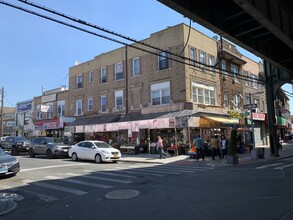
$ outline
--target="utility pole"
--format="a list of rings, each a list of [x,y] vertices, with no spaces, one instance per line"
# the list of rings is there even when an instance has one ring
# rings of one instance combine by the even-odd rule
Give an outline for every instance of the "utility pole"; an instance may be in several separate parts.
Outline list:
[[[4,112],[3,114],[4,108],[4,87],[2,87],[1,103],[1,116],[0,127],[1,129],[0,133],[0,137],[4,136],[3,135],[3,118]]]
[[[255,160],[256,156],[255,142],[254,133],[254,123],[253,119],[252,104],[252,95],[253,94],[249,93],[249,99],[250,109],[250,113],[251,129],[251,133],[252,149],[251,154],[252,158],[254,158]]]

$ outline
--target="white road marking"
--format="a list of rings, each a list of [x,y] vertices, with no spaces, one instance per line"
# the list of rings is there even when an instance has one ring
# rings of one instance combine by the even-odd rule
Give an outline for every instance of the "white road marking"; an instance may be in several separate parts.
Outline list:
[[[284,164],[282,163],[275,163],[273,164],[265,165],[254,168],[257,169],[262,169],[270,167],[278,166]]]
[[[85,175],[79,177],[83,178],[87,178],[90,179],[101,180],[113,182],[123,183],[127,184],[132,182],[133,181],[124,180],[114,179],[102,177],[94,176],[83,176]],[[76,176],[76,174],[70,173],[65,173],[65,175],[70,176]]]
[[[77,163],[73,164],[59,165],[54,165],[50,166],[40,167],[25,169],[21,169],[20,172],[26,172],[38,170],[47,169],[58,168],[63,167],[78,166],[82,166],[89,165],[91,164],[81,163]]]
[[[288,164],[286,165],[280,166],[273,169],[275,169],[280,170],[285,168],[292,167],[293,165],[293,164]]]
[[[76,195],[82,195],[87,194],[87,192],[67,187],[64,187],[55,185],[42,182],[31,182],[30,184],[36,185],[42,187],[55,190],[61,191],[69,193]]]

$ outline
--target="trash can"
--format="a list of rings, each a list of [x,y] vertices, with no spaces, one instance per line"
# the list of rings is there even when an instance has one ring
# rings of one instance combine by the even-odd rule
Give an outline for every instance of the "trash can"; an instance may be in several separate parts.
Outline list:
[[[156,143],[152,143],[150,146],[150,154],[157,154],[156,145]]]
[[[257,148],[257,154],[259,159],[264,159],[265,157],[264,156],[265,152],[265,148]]]

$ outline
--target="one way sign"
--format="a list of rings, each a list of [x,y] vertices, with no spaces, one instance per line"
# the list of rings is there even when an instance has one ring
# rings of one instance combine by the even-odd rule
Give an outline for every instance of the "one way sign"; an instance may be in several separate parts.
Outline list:
[[[257,104],[245,104],[244,107],[246,109],[248,109],[253,108],[251,109],[256,108],[257,108]]]

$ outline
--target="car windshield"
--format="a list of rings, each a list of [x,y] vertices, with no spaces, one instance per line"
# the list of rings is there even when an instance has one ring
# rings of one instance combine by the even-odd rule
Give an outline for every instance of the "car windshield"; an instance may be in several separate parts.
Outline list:
[[[28,139],[24,137],[15,137],[15,141],[18,142],[23,142],[28,141]]]
[[[104,142],[94,142],[95,146],[99,148],[112,148],[110,145]]]
[[[6,153],[1,147],[0,150],[0,155],[5,155]]]
[[[62,140],[53,138],[46,138],[46,142],[49,144],[58,144],[63,143]]]

